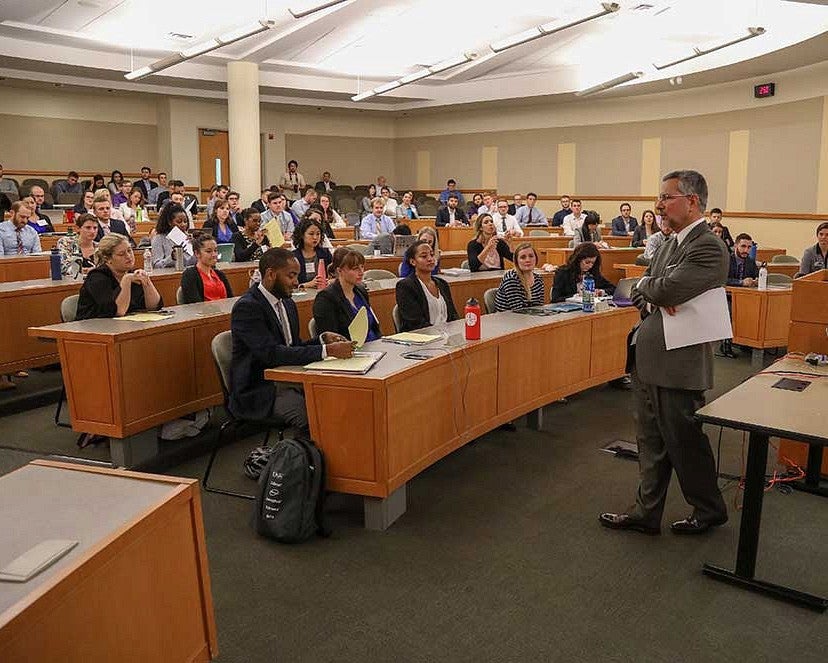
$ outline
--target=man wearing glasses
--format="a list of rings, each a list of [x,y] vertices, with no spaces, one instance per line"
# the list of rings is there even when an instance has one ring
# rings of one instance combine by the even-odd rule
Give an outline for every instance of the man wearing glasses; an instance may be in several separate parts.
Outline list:
[[[675,315],[685,303],[707,291],[725,286],[730,261],[726,247],[708,228],[704,216],[708,193],[706,181],[700,173],[684,169],[664,175],[656,209],[664,224],[669,224],[674,233],[659,249],[641,280],[633,287],[631,299],[641,313],[641,321],[631,333],[627,367],[631,372],[636,405],[640,480],[635,506],[628,513],[602,513],[599,518],[601,525],[614,529],[630,530],[647,534],[659,534],[666,497],[673,470],[677,473],[683,495],[693,509],[689,516],[672,524],[671,529],[674,534],[701,534],[728,521],[727,510],[718,486],[714,459],[709,440],[693,413],[705,403],[704,392],[713,386],[713,353],[711,343],[702,343],[666,350],[663,317]]]

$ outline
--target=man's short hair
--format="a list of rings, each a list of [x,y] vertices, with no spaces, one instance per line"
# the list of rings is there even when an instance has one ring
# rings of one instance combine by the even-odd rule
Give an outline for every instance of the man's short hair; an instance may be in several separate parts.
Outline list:
[[[256,209],[251,207],[247,207],[241,212],[243,224],[249,218],[254,215],[258,215],[261,213]]]
[[[380,189],[381,193],[382,191],[386,191],[390,193],[390,188],[387,186],[382,186]]]
[[[675,178],[678,180],[678,188],[681,193],[688,196],[693,195],[697,196],[698,200],[699,211],[704,212],[706,208],[708,196],[708,187],[705,178],[699,172],[692,170],[676,170],[669,173],[662,178],[662,183]]]
[[[228,191],[230,190],[228,186],[221,184],[223,185],[218,185],[216,188],[217,191],[221,190]]]
[[[710,214],[713,214],[717,213],[721,215],[723,215],[723,213],[721,209],[717,207],[715,207],[710,210]]]
[[[447,185],[453,184],[456,185],[456,181],[454,179],[450,179],[448,180],[447,181]]]
[[[239,198],[240,196],[239,192],[233,191],[232,190],[228,192],[227,197],[235,196],[235,197]]]
[[[99,189],[95,194],[93,200],[93,207],[96,203],[107,202],[111,202],[109,192],[103,189]]]
[[[143,166],[142,166],[140,170],[142,171],[146,170],[150,172],[151,174],[152,170],[149,166],[145,165]]]
[[[274,192],[270,192],[267,197],[268,203],[270,203],[282,197],[282,195],[278,193]]]
[[[72,178],[79,179],[79,176],[77,172],[75,171],[70,171],[67,176],[68,178]]]
[[[577,198],[571,198],[570,201],[570,203],[577,203],[582,204],[582,203],[581,199]]]
[[[619,210],[623,210],[623,209],[625,206],[630,208],[631,210],[631,206],[630,203],[625,202],[620,205]]]
[[[288,163],[288,168],[290,165],[294,165],[298,167],[298,162],[295,160],[291,159]]]
[[[280,269],[286,266],[290,260],[296,260],[292,251],[279,247],[274,247],[265,252],[260,259],[259,264],[259,272],[263,277],[267,269]]]
[[[312,193],[316,194],[316,191],[314,187],[310,186],[308,186],[305,191],[304,193],[305,197],[309,192],[314,192]]]
[[[537,199],[537,194],[533,192],[530,192],[526,194],[526,198],[533,197]]]
[[[324,178],[324,175],[329,175],[330,177],[331,173],[328,171],[324,171],[322,174]]]
[[[745,233],[741,233],[737,235],[735,239],[735,243],[737,243],[743,240],[747,240],[748,241],[753,242],[752,238],[749,234]]]
[[[157,177],[165,176],[166,178],[167,174],[167,173],[163,171],[157,173]]]
[[[175,187],[184,187],[184,182],[180,180],[173,180],[170,184]]]
[[[459,196],[455,193],[450,193],[448,196],[448,200],[454,199],[459,201]]]

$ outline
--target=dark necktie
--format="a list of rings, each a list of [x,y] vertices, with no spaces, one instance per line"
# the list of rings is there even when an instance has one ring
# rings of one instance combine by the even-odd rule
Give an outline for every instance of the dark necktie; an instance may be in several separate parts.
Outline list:
[[[737,276],[740,281],[744,279],[744,261],[737,261],[738,266],[737,271]]]
[[[17,254],[20,255],[24,254],[24,247],[22,237],[22,228],[16,228],[17,240]]]

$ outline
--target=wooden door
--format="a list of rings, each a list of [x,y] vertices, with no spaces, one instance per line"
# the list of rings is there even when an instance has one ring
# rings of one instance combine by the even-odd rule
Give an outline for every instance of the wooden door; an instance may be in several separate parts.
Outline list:
[[[229,135],[227,131],[208,129],[199,129],[200,186],[200,202],[205,203],[209,196],[210,187],[215,184],[228,184],[230,180],[229,167]],[[220,172],[220,180],[216,178]]]

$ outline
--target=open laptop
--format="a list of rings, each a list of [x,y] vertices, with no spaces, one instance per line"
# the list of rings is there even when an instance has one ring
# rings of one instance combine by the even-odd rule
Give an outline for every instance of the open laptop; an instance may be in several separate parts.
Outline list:
[[[417,237],[414,235],[394,235],[394,255],[400,257],[404,256],[408,248],[417,241]]]

